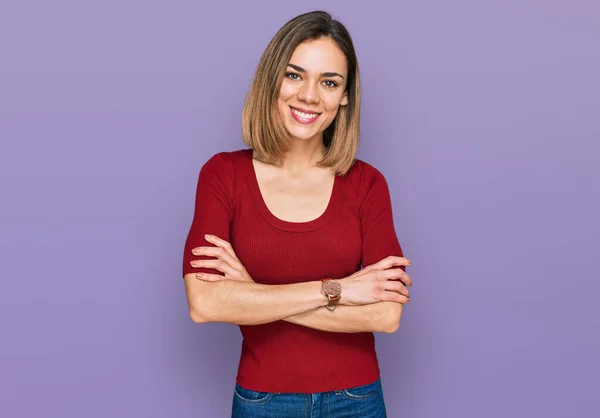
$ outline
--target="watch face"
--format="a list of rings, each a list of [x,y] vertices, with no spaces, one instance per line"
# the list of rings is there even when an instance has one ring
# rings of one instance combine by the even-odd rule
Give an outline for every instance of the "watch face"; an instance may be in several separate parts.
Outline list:
[[[338,281],[334,280],[330,280],[323,283],[323,289],[324,293],[328,295],[328,296],[335,297],[339,296],[341,293],[341,285]]]

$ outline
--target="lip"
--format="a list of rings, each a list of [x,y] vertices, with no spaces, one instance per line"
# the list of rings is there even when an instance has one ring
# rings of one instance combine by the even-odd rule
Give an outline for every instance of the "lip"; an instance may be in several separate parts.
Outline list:
[[[306,125],[315,123],[317,119],[319,119],[321,113],[307,110],[305,109],[289,106],[290,108],[290,113],[294,120],[299,123],[302,124]],[[317,115],[317,116],[310,118],[304,118],[294,112],[293,110],[296,110],[306,114]]]
[[[297,110],[303,113],[310,114],[320,114],[320,112],[313,111],[306,109],[290,106],[290,108]]]

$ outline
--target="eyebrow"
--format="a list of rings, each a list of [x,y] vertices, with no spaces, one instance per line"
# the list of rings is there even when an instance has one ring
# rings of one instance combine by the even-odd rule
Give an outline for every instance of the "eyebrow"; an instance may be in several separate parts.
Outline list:
[[[344,77],[338,73],[334,72],[325,72],[320,74],[323,77],[339,77],[343,79],[344,79]],[[306,73],[307,71],[303,68],[299,66],[289,63],[288,64],[288,65],[297,71],[302,73]]]

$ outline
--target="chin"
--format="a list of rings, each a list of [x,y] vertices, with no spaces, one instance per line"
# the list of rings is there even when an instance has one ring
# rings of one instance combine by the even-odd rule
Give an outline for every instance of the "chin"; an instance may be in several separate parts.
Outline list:
[[[309,140],[322,133],[323,132],[317,131],[311,131],[309,132],[305,130],[299,129],[290,129],[286,127],[286,129],[288,133],[292,139],[303,140]]]
[[[312,125],[303,126],[295,121],[293,120],[284,120],[284,127],[292,139],[306,141],[322,135],[325,130],[328,126],[319,125],[317,126]]]
[[[303,141],[309,141],[316,138],[322,138],[324,130],[318,129],[319,130],[314,130],[292,129],[287,129],[287,131],[290,136],[292,140]]]

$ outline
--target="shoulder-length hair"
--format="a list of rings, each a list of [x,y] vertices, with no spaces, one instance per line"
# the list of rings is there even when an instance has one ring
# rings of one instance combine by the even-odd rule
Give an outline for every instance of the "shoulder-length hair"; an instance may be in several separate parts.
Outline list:
[[[269,43],[261,58],[244,104],[242,115],[242,133],[244,142],[258,154],[259,159],[268,162],[281,160],[288,149],[290,139],[279,117],[276,105],[285,70],[296,47],[303,42],[323,38],[331,38],[346,57],[348,69],[346,88],[348,104],[340,107],[335,118],[323,134],[323,140],[326,150],[324,158],[319,162],[319,166],[330,167],[339,175],[346,174],[354,162],[359,140],[360,116],[360,90],[358,62],[351,37],[344,25],[331,17],[329,13],[322,11],[314,11],[297,16],[285,24]]]

